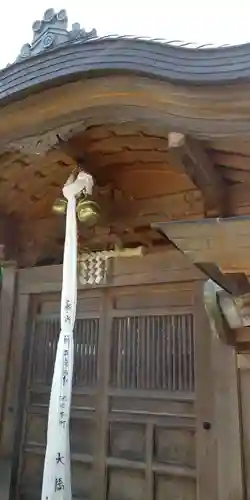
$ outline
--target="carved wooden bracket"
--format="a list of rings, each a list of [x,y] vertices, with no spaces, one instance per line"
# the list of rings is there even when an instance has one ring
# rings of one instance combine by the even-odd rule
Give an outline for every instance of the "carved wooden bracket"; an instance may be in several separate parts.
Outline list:
[[[199,141],[196,140],[178,133],[173,132],[168,134],[168,142],[169,152],[172,157],[174,163],[176,164],[187,174],[194,184],[202,193],[204,198],[205,216],[225,216],[227,212],[228,206],[227,208],[226,192],[223,180],[219,173],[213,164]]]
[[[227,314],[224,317],[221,306],[220,301],[220,293],[224,291],[215,283],[211,280],[208,280],[204,286],[204,296],[203,294],[205,308],[208,316],[210,327],[213,333],[224,343],[231,345],[235,345],[235,340],[231,329],[229,328]]]
[[[249,351],[250,339],[250,293],[238,296],[234,296],[228,293],[211,280],[209,280],[205,283],[204,290],[204,303],[211,328],[214,334],[218,336],[222,342],[235,347],[240,353],[246,349]]]

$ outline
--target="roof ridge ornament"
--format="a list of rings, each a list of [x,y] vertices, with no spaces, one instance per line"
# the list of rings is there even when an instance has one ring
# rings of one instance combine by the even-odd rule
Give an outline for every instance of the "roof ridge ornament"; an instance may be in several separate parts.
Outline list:
[[[68,30],[68,19],[66,9],[61,9],[58,13],[52,8],[48,8],[45,12],[42,20],[37,20],[34,22],[32,27],[33,31],[33,39],[31,44],[27,43],[23,45],[16,61],[20,61],[30,57],[52,49],[58,48],[61,44],[87,40],[98,37],[95,29],[93,29],[89,32],[85,31],[85,29],[81,28],[79,23],[73,23],[71,30]]]

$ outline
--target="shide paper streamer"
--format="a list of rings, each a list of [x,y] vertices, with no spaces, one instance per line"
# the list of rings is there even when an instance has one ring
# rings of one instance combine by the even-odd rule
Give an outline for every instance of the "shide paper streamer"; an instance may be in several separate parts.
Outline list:
[[[63,272],[61,302],[61,327],[57,349],[50,399],[48,419],[47,443],[44,466],[42,493],[42,500],[71,500],[72,496],[71,487],[70,453],[69,434],[69,425],[71,401],[74,352],[73,330],[75,321],[77,297],[77,231],[76,208],[76,199],[81,193],[92,194],[93,182],[92,177],[84,172],[80,172],[77,177],[73,172],[63,188],[63,195],[67,200],[66,227],[63,262]]]

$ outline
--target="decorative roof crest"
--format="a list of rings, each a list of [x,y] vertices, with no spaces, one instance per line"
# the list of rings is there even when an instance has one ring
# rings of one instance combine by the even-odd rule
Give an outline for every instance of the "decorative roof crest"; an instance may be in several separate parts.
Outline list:
[[[88,32],[81,28],[79,23],[74,23],[70,32],[68,29],[68,19],[66,11],[63,9],[56,13],[53,8],[51,8],[46,10],[42,20],[37,20],[34,22],[32,27],[33,31],[33,39],[31,44],[27,43],[22,46],[20,53],[17,59],[19,61],[38,54],[50,49],[54,49],[64,43],[70,43],[80,41],[78,40],[84,41],[93,38],[97,36],[95,28]]]

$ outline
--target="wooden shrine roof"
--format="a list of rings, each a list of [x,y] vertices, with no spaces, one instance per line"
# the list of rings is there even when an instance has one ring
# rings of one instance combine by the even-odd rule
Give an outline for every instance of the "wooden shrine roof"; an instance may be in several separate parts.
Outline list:
[[[94,32],[88,37],[84,35],[32,54],[32,46],[22,53],[17,62],[0,71],[0,209],[2,218],[8,216],[17,237],[21,265],[30,265],[46,259],[61,260],[63,233],[63,220],[52,214],[52,205],[67,177],[77,161],[93,174],[96,181],[95,199],[99,202],[103,212],[102,221],[92,233],[81,230],[83,244],[97,249],[120,240],[125,245],[143,244],[149,245],[166,245],[166,239],[150,227],[152,223],[166,220],[201,219],[206,216],[203,190],[184,169],[180,169],[174,156],[170,154],[168,140],[170,132],[178,132],[199,142],[216,175],[222,180],[221,195],[227,197],[227,215],[250,215],[250,45],[223,48],[193,49],[152,41],[114,37],[98,38]]]

